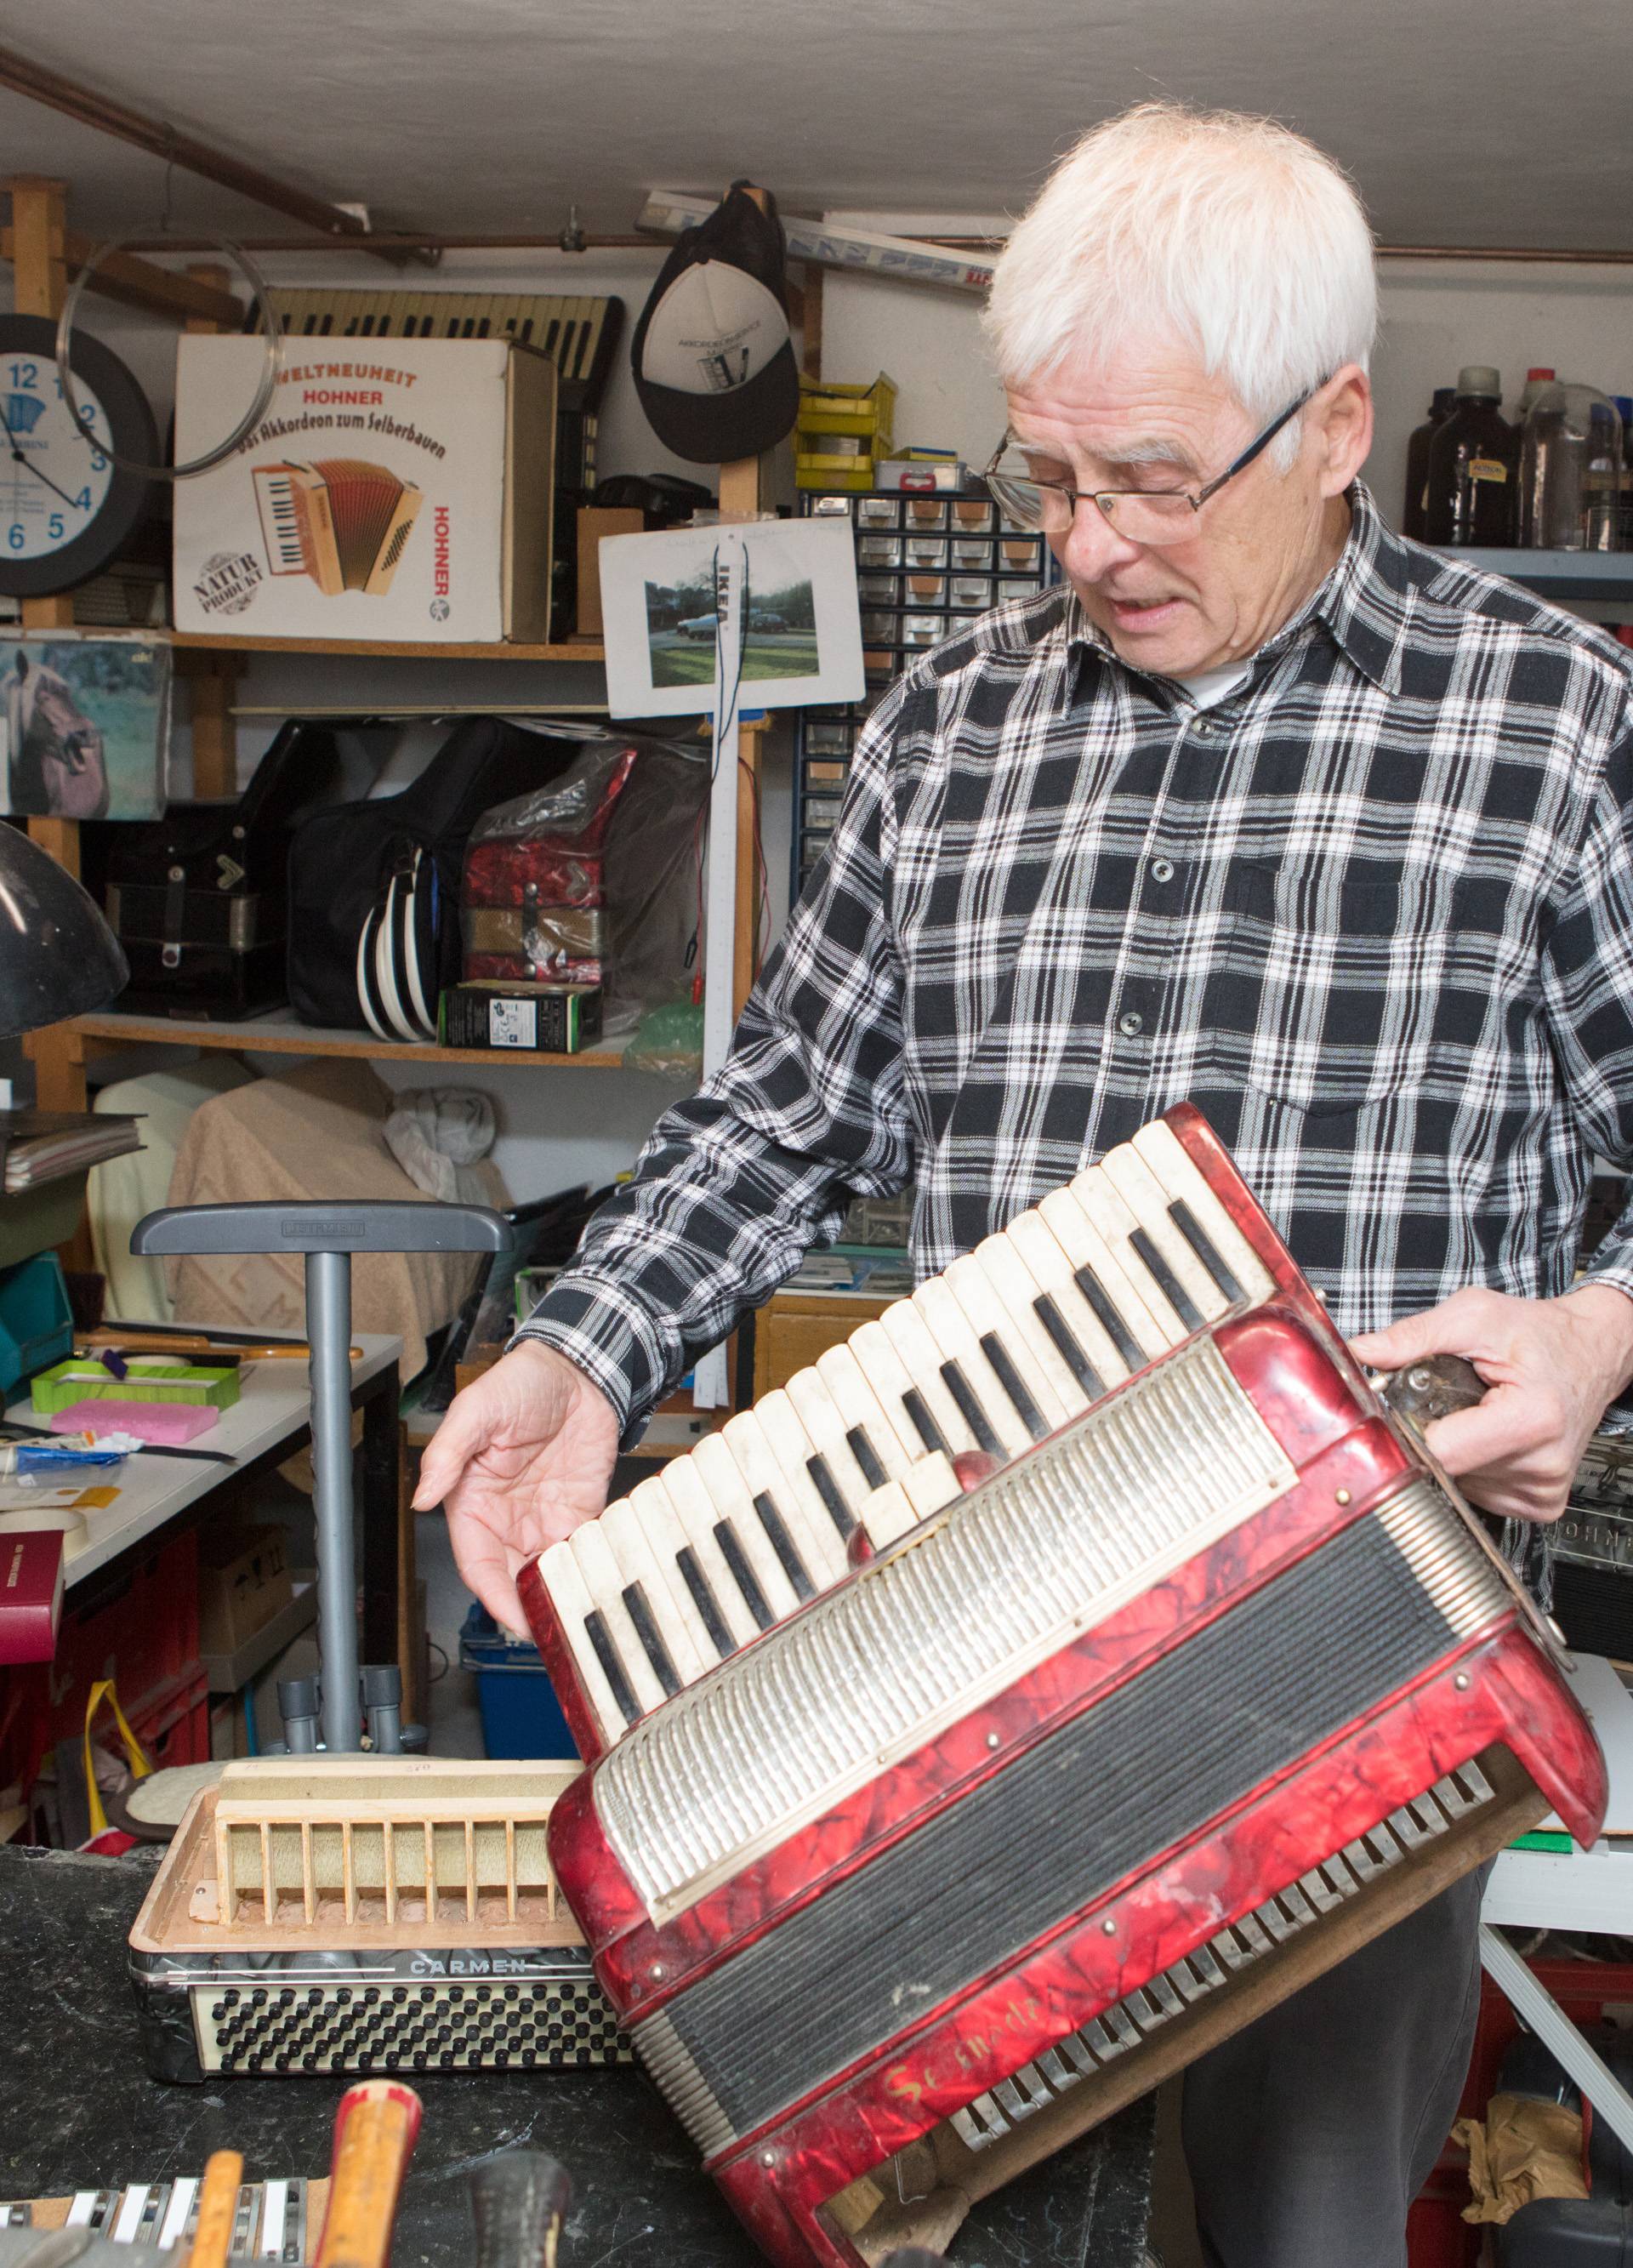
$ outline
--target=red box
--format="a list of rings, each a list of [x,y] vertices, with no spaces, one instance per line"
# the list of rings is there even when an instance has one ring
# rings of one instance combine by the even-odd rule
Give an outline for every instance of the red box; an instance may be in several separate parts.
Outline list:
[[[1461,2209],[1471,2201],[1465,2152],[1448,2142],[1432,2174],[1412,2207],[1408,2224],[1408,2268],[1478,2268],[1483,2229],[1461,2220]],[[1527,1964],[1571,2021],[1580,2028],[1600,2021],[1609,2007],[1633,2007],[1633,1964],[1542,1959]],[[1481,2006],[1470,2067],[1459,2108],[1458,2117],[1482,2117],[1497,2086],[1502,2062],[1521,2027],[1511,2004],[1489,1977],[1482,1977]]]
[[[0,1782],[31,1786],[44,1758],[61,1740],[82,1737],[91,1687],[101,1679],[113,1678],[128,1718],[152,1706],[156,1694],[199,1670],[196,1534],[189,1529],[163,1544],[132,1573],[115,1597],[89,1610],[76,1609],[70,1594],[62,1616],[53,1661],[0,1671]]]

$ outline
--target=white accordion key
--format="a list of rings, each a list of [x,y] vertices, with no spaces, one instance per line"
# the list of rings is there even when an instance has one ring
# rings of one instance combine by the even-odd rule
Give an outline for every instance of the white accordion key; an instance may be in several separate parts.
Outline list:
[[[705,1667],[735,1651],[737,1643],[717,1598],[702,1571],[661,1473],[638,1484],[628,1499],[629,1508],[637,1515],[641,1531],[664,1578],[673,1612],[685,1625],[699,1662]]]
[[[827,1582],[845,1572],[844,1554],[828,1521],[814,1530],[807,1511],[805,1491],[814,1496],[807,1476],[801,1475],[805,1488],[794,1486],[774,1452],[761,1421],[761,1404],[727,1421],[720,1434],[736,1462],[769,1538],[799,1596],[814,1595]],[[835,1547],[830,1557],[827,1543],[831,1536]]]
[[[847,1439],[869,1488],[875,1488],[899,1476],[920,1452],[921,1444],[902,1439],[870,1387],[849,1344],[826,1349],[815,1366],[819,1378],[828,1388],[847,1426]]]
[[[1080,1414],[1092,1398],[1045,1325],[1037,1308],[1043,1289],[1027,1269],[1018,1244],[1005,1233],[983,1239],[970,1256],[991,1285],[1010,1321],[998,1325],[999,1333],[1012,1352],[1023,1352],[1059,1406],[1062,1422]]]
[[[1030,1447],[1034,1436],[982,1349],[978,1334],[942,1276],[920,1284],[912,1299],[943,1359],[943,1381],[970,1422],[979,1448],[1005,1461]]]
[[[1036,1311],[1090,1403],[1129,1374],[1129,1365],[1084,1294],[1065,1250],[1039,1211],[1034,1208],[1012,1221],[1005,1233],[1041,1290]]]
[[[609,1506],[598,1521],[623,1580],[622,1602],[646,1657],[666,1691],[673,1691],[698,1677],[717,1658],[688,1597],[682,1602],[658,1557],[643,1506],[632,1498]]]
[[[689,1461],[716,1508],[717,1542],[757,1619],[759,1602],[762,1601],[773,1623],[782,1619],[801,1602],[801,1593],[768,1534],[732,1454],[718,1434],[704,1439],[691,1453]]]
[[[810,1468],[813,1483],[823,1497],[838,1533],[842,1528],[846,1542],[859,1522],[861,1507],[874,1484],[863,1470],[849,1437],[849,1423],[815,1366],[806,1366],[789,1379],[783,1391],[812,1447]]]
[[[1067,1189],[1052,1192],[1041,1200],[1036,1211],[1066,1253],[1080,1290],[1131,1372],[1142,1368],[1173,1343],[1172,1334],[1158,1320],[1129,1280],[1122,1263],[1078,1198],[1078,1184],[1090,1181],[1086,1172]]]
[[[540,1575],[561,1623],[588,1707],[605,1742],[610,1746],[639,1712],[635,1693],[599,1617],[596,1607],[570,1541],[548,1548],[537,1562]],[[622,1690],[614,1691],[614,1678],[621,1680]]]
[[[1275,1280],[1168,1123],[1159,1119],[1134,1136],[1131,1145],[1159,1182],[1176,1226],[1194,1248],[1230,1305],[1257,1304],[1275,1292]]]
[[[908,1445],[916,1457],[949,1447],[938,1420],[879,1321],[868,1321],[851,1333],[847,1344],[900,1438]]]
[[[607,1639],[642,1713],[659,1705],[668,1696],[668,1682],[647,1651],[624,1600],[625,1578],[609,1544],[604,1518],[587,1521],[576,1530],[568,1542]],[[617,1679],[609,1671],[609,1683],[617,1692]]]
[[[882,1550],[919,1525],[920,1515],[900,1480],[894,1480],[871,1492],[863,1507],[860,1524],[876,1551]]]
[[[1021,1418],[1032,1441],[1041,1440],[1077,1411],[1082,1397],[1074,1394],[1074,1406],[1069,1407],[1056,1385],[1054,1377],[1034,1353],[1005,1292],[1010,1272],[1000,1266],[996,1278],[973,1254],[953,1260],[942,1277],[978,1336],[981,1348]]]
[[[848,1570],[846,1545],[856,1519],[836,1485],[828,1459],[819,1452],[786,1388],[775,1388],[761,1398],[752,1412],[777,1465],[802,1509],[812,1541],[814,1563],[828,1581],[839,1580]],[[729,1440],[732,1431],[730,1425],[724,1430]]]
[[[158,2245],[162,2251],[180,2245],[185,2235],[199,2186],[197,2177],[179,2177],[173,2186],[158,2234]]]
[[[913,1300],[907,1298],[894,1302],[879,1318],[879,1326],[891,1344],[927,1411],[953,1454],[982,1447],[968,1418],[953,1399],[942,1373],[943,1355]]]
[[[876,1550],[882,1550],[963,1493],[948,1454],[935,1451],[917,1460],[899,1478],[873,1492],[864,1507],[862,1524]]]
[[[1150,1242],[1140,1237],[1141,1224],[1107,1174],[1102,1163],[1078,1174],[1070,1186],[1070,1194],[1078,1201],[1116,1259],[1125,1278],[1134,1289],[1162,1335],[1164,1350],[1188,1336],[1190,1327],[1175,1307],[1159,1275],[1154,1274],[1139,1244]]]
[[[694,1594],[706,1622],[710,1619],[702,1601],[707,1596],[735,1646],[743,1645],[770,1624],[769,1609],[755,1593],[758,1605],[764,1609],[763,1617],[747,1599],[721,1549],[717,1532],[720,1517],[689,1455],[673,1461],[665,1468],[663,1477],[666,1491],[680,1521],[703,1594]],[[680,1561],[683,1580],[688,1573],[687,1563]]]
[[[1170,1302],[1189,1329],[1197,1330],[1227,1313],[1232,1304],[1170,1217],[1166,1195],[1148,1165],[1131,1144],[1123,1144],[1107,1154],[1102,1163],[1108,1179],[1122,1195],[1140,1224],[1133,1239],[1149,1271],[1160,1282]]]

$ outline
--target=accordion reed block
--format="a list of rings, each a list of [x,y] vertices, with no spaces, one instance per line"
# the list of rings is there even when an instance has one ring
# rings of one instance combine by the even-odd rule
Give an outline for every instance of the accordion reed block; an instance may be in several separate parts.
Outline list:
[[[197,2082],[208,2075],[421,2071],[477,2067],[577,2068],[623,2059],[611,2013],[594,1982],[578,1927],[558,1891],[546,1847],[548,1811],[578,1770],[575,1765],[301,1757],[235,1764],[191,1805],[133,1927],[130,1963],[150,2069],[159,2078]]]
[[[77,2191],[71,2196],[0,2202],[0,2227],[49,2231],[70,2228],[114,2242],[183,2257],[180,2248],[192,2244],[197,2228],[201,2182],[195,2176],[168,2176],[155,2182]],[[325,2222],[330,2183],[327,2178],[306,2180],[290,2178],[243,2183],[238,2194],[232,2239],[232,2258],[304,2264],[314,2258]]]
[[[1579,1841],[1593,1839],[1605,1806],[1604,1764],[1543,1624],[1410,1425],[1389,1414],[1198,1113],[1176,1108],[523,1572],[523,1600],[591,1767],[553,1810],[549,1851],[611,2003],[744,2224],[782,2268],[857,2268],[908,2242],[944,2246],[968,2205],[1344,1957],[1556,1807]]]

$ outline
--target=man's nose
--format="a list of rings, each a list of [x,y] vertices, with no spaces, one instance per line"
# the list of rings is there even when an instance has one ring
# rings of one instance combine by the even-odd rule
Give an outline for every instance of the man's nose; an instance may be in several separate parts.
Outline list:
[[[1059,547],[1059,556],[1069,577],[1086,584],[1094,584],[1138,556],[1142,548],[1118,532],[1091,495],[1078,497],[1071,524]]]

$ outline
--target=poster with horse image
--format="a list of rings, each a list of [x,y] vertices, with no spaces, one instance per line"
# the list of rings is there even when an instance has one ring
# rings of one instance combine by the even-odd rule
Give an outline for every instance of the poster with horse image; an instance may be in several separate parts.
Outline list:
[[[165,768],[171,722],[172,657],[167,646],[112,637],[0,642],[0,811],[14,815],[126,820],[152,819],[163,811]]]

